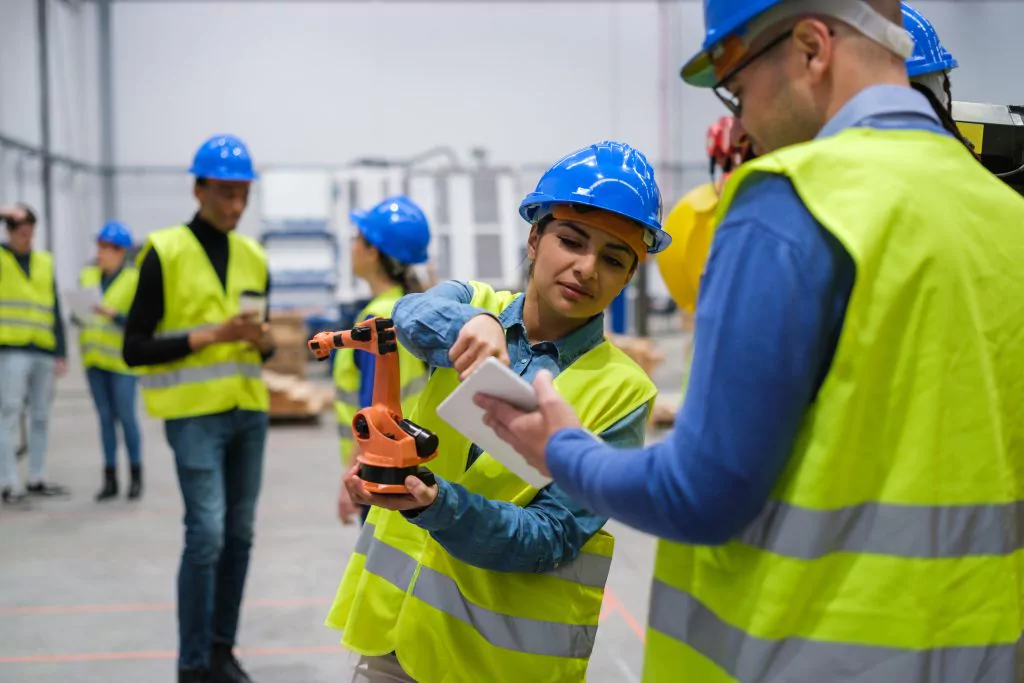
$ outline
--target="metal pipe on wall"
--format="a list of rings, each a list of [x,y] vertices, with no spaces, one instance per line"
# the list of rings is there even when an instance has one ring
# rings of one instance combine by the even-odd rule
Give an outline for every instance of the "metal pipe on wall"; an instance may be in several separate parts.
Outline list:
[[[38,63],[40,83],[40,110],[41,156],[42,166],[41,175],[43,202],[42,217],[47,250],[52,252],[54,248],[52,173],[51,124],[48,23],[48,0],[36,0],[37,17]]]
[[[111,12],[111,0],[98,0],[98,43],[99,55],[98,74],[100,121],[100,165],[102,169],[102,208],[104,221],[116,219],[118,210],[114,167],[115,159],[114,108],[113,95],[113,70]]]

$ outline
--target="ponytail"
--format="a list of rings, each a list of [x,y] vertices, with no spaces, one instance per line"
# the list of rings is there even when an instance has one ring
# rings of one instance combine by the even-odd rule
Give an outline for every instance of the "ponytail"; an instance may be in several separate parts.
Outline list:
[[[911,82],[911,86],[926,97],[945,129],[967,148],[975,157],[979,156],[973,144],[963,136],[952,115],[952,100],[950,92],[948,76],[946,77],[944,85],[947,97],[950,103],[948,108],[942,105],[935,93],[927,86],[917,82]]]
[[[404,294],[417,293],[425,292],[427,283],[416,273],[414,267],[402,263],[380,252],[380,261],[385,274],[393,282],[402,288]]]

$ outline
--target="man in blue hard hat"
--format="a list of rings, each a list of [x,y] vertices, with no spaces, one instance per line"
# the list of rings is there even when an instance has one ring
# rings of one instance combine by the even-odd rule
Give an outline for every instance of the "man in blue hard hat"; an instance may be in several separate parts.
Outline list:
[[[55,379],[66,371],[66,345],[52,254],[32,247],[37,221],[33,211],[24,204],[0,207],[0,219],[6,223],[7,242],[0,244],[0,505],[6,508],[30,508],[28,497],[66,495],[66,489],[45,480],[45,465],[48,443],[48,429]],[[28,436],[29,464],[28,479],[24,491],[20,490],[14,437],[22,414],[27,409],[29,420]]]
[[[251,680],[233,654],[253,535],[254,517],[261,482],[270,398],[261,376],[261,365],[273,350],[265,321],[269,276],[266,255],[258,242],[234,232],[248,201],[251,182],[256,179],[249,151],[240,138],[221,134],[207,140],[197,151],[190,171],[195,177],[194,194],[200,208],[190,222],[151,233],[141,251],[138,288],[129,313],[125,332],[124,361],[139,372],[144,401],[150,415],[165,420],[165,434],[172,449],[185,510],[184,548],[178,577],[179,683],[247,683]]]
[[[665,441],[645,449],[615,450],[584,431],[546,378],[535,383],[540,409],[529,414],[483,396],[487,423],[583,506],[661,537],[655,564],[644,676],[647,681],[850,683],[1008,681],[1020,679],[1022,618],[1019,509],[1024,496],[1024,354],[1020,354],[1024,315],[1024,199],[986,170],[944,128],[926,98],[910,87],[905,61],[914,49],[897,0],[704,0],[706,40],[682,73],[687,83],[712,89],[758,143],[763,154],[734,171],[720,199],[717,228],[697,305],[692,373],[673,431]]]

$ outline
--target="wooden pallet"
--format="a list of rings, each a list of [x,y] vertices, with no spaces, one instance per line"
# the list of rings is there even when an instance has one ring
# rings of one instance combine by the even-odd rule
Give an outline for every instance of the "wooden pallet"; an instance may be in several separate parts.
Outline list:
[[[283,374],[264,369],[263,376],[270,393],[270,405],[269,416],[272,421],[317,421],[322,413],[333,404],[333,391],[330,387],[317,384],[293,375]]]

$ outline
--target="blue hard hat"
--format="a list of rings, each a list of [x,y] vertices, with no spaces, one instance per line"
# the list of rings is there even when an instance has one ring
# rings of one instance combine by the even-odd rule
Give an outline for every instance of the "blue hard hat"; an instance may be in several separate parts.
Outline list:
[[[367,211],[352,211],[349,217],[366,241],[387,256],[403,264],[420,264],[428,261],[428,247],[430,240],[430,232],[428,222],[422,210],[408,196],[400,195],[387,198]]]
[[[225,134],[214,136],[205,141],[196,152],[190,171],[196,177],[230,181],[252,181],[257,178],[249,151],[244,142],[234,135]]]
[[[908,74],[911,78],[933,72],[951,70],[958,67],[958,63],[951,53],[943,47],[931,22],[919,12],[905,2],[901,3],[904,27],[915,41],[914,53],[906,61]]]
[[[131,248],[133,244],[133,240],[131,232],[127,225],[117,221],[110,221],[102,227],[97,236],[96,241],[127,249]]]
[[[526,196],[520,205],[519,213],[528,223],[535,224],[551,212],[552,205],[562,203],[583,205],[608,211],[633,220],[646,229],[645,241],[648,253],[655,254],[664,250],[671,242],[671,238],[661,227],[662,202],[660,192],[654,177],[654,170],[643,153],[624,143],[605,141],[576,151],[564,157],[547,170],[540,179],[535,190]]]
[[[714,87],[718,82],[710,56],[715,48],[731,35],[744,35],[748,23],[770,9],[782,3],[784,0],[704,0],[704,12],[706,32],[702,50],[689,60],[682,69],[681,76],[689,84],[700,87]]]

